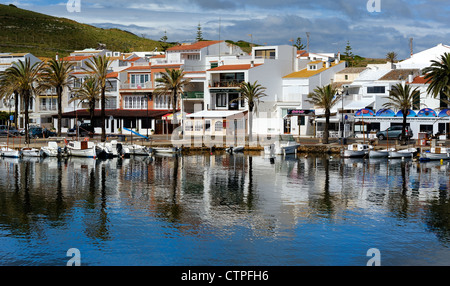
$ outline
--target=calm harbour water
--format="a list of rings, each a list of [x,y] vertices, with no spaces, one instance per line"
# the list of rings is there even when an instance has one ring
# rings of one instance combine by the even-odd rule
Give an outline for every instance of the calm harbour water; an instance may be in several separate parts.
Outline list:
[[[450,187],[449,164],[437,162],[424,163],[396,160],[370,160],[304,156],[271,159],[260,156],[218,154],[205,154],[164,157],[100,160],[69,158],[65,160],[51,159],[0,159],[0,265],[65,265],[70,258],[66,255],[69,248],[78,248],[81,254],[81,265],[220,266],[273,265],[349,265],[364,266],[370,258],[366,252],[371,248],[378,248],[381,254],[381,265],[450,265],[450,205],[448,191]]]

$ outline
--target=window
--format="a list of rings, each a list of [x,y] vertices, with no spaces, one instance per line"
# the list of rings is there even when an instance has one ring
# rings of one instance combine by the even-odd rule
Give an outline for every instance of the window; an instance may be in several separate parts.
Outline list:
[[[348,75],[345,75],[345,80],[348,80]]]
[[[200,59],[200,55],[198,54],[189,54],[191,55],[187,55],[187,59],[190,60],[198,60]]]
[[[211,120],[205,120],[205,131],[209,132],[210,130],[211,132]]]
[[[215,124],[215,131],[222,131],[223,129],[223,125],[222,121],[216,121]]]
[[[374,86],[370,87],[367,87],[367,93],[372,93],[370,94],[379,93],[383,93],[384,95],[385,91],[385,86]]]
[[[227,105],[227,94],[223,93],[219,93],[217,94],[216,95],[216,107],[226,107]]]
[[[256,50],[255,53],[255,58],[273,59],[275,59],[276,55],[276,50],[274,49],[269,49],[267,50]]]
[[[218,62],[212,62],[210,66],[211,69],[214,68],[218,67]]]
[[[185,122],[184,130],[186,131],[193,131],[193,125],[192,121],[188,120],[186,121]]]
[[[195,121],[195,131],[202,131],[203,129],[203,122],[201,121]]]
[[[145,96],[127,96],[124,98],[125,108],[126,109],[146,109],[147,107],[147,97]]]

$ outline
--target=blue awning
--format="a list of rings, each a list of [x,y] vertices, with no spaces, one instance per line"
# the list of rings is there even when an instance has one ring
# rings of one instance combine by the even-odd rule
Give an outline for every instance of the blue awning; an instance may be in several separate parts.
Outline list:
[[[444,109],[440,111],[438,115],[438,117],[449,117],[450,115],[450,109]]]
[[[414,117],[416,116],[416,112],[412,110],[409,110],[408,113],[407,117]],[[403,117],[403,114],[401,110],[397,112],[396,116],[399,117]]]
[[[425,109],[421,109],[417,114],[417,117],[436,117],[437,115],[437,114],[433,109],[427,108],[423,108]]]
[[[376,116],[383,117],[393,117],[395,116],[395,112],[390,109],[380,109],[376,114]]]
[[[355,113],[355,116],[373,116],[375,115],[373,111],[374,110],[364,108],[359,110]]]

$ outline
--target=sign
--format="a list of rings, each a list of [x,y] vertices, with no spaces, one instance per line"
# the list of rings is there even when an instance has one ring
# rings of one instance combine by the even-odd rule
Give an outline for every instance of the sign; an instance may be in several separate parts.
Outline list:
[[[14,115],[10,115],[10,119],[8,120],[13,121],[14,121]]]
[[[315,114],[313,110],[310,110],[296,109],[294,110],[288,110],[287,114],[289,115],[302,116],[310,116]]]

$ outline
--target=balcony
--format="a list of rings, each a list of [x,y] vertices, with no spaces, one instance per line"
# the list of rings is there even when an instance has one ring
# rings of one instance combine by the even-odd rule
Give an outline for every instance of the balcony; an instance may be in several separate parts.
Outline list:
[[[213,84],[209,87],[214,88],[231,88],[229,87],[235,88],[239,88],[240,86],[243,81],[219,81],[217,82],[213,82]]]
[[[120,85],[120,89],[131,90],[129,89],[136,90],[145,89],[149,89],[153,88],[152,82],[148,81],[150,82],[142,83],[144,84],[138,83],[128,83],[122,84]]]
[[[192,91],[188,92],[184,92],[183,95],[183,99],[203,99],[204,97],[204,92]]]

